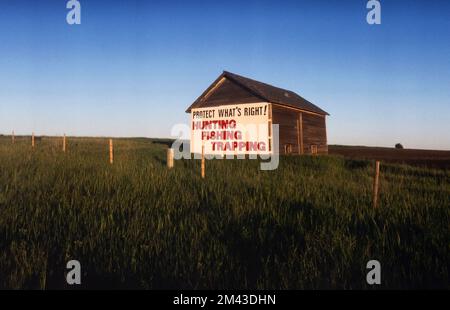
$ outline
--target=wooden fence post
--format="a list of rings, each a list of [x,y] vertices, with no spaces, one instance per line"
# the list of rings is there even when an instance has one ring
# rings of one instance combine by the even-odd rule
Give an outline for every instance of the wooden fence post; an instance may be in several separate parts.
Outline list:
[[[66,134],[64,134],[63,139],[63,152],[66,152]]]
[[[202,150],[201,167],[201,176],[204,180],[205,176],[205,158],[204,149],[204,145],[202,146]]]
[[[113,164],[113,140],[111,139],[109,139],[109,150],[110,164]]]
[[[174,167],[174,150],[172,148],[168,148],[167,153],[167,167],[170,169]]]
[[[378,200],[379,182],[380,165],[380,161],[376,161],[375,166],[374,187],[373,185],[373,207],[376,208],[378,207]]]
[[[32,134],[32,148],[36,147],[35,146],[35,140],[34,131]]]
[[[12,144],[16,143],[15,142],[15,134],[13,129],[12,134]]]

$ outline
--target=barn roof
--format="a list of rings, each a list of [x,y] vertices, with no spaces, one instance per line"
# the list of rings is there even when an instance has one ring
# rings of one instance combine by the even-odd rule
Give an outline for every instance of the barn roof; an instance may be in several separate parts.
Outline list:
[[[225,71],[224,71],[186,111],[188,113],[194,108],[207,107],[203,104],[207,94],[224,78],[228,79],[236,83],[254,95],[261,98],[264,101],[300,109],[324,115],[329,115],[329,114],[312,103],[295,93],[295,92],[280,88],[245,77]]]

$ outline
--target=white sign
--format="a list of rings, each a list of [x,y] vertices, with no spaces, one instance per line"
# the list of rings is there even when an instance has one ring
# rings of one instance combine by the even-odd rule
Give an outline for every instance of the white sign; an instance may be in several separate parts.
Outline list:
[[[191,141],[190,145],[191,153],[201,153],[204,146],[204,153],[210,155],[240,155],[247,154],[256,155],[265,154],[263,155],[271,154],[271,150],[269,146],[269,103],[264,102],[258,103],[231,105],[212,107],[199,108],[191,110]]]

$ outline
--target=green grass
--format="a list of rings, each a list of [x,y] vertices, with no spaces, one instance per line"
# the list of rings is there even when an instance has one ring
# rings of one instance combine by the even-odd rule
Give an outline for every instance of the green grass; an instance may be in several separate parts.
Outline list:
[[[375,258],[382,264],[382,288],[449,288],[450,210],[450,172],[397,165],[382,165],[379,209],[374,210],[371,205],[373,165],[370,161],[346,160],[340,157],[282,157],[277,171],[260,171],[258,161],[228,160],[207,161],[206,180],[200,179],[200,164],[198,160],[175,161],[175,169],[169,171],[165,166],[166,145],[145,139],[115,139],[115,165],[108,164],[108,139],[69,138],[68,153],[63,154],[57,139],[43,138],[32,151],[28,138],[19,138],[13,146],[8,138],[3,136],[0,140],[0,288],[65,288],[65,263],[74,258],[81,262],[83,288],[170,288],[199,289],[234,288],[239,289],[372,288],[366,284],[366,263]]]

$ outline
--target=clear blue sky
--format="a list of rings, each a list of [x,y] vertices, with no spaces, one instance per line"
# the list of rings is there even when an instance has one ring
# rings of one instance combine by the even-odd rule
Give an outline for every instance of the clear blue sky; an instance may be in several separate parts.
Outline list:
[[[366,23],[366,0],[292,1],[121,1],[80,0],[82,7],[82,25],[70,27],[66,22],[66,0],[0,0],[0,133],[28,134],[33,130],[37,134],[58,135],[64,133],[73,135],[169,137],[172,124],[189,121],[184,111],[222,71],[226,70],[295,91],[331,114],[328,120],[328,143],[391,146],[399,141],[409,148],[450,149],[450,1],[430,1],[382,0],[382,25],[372,27]]]

